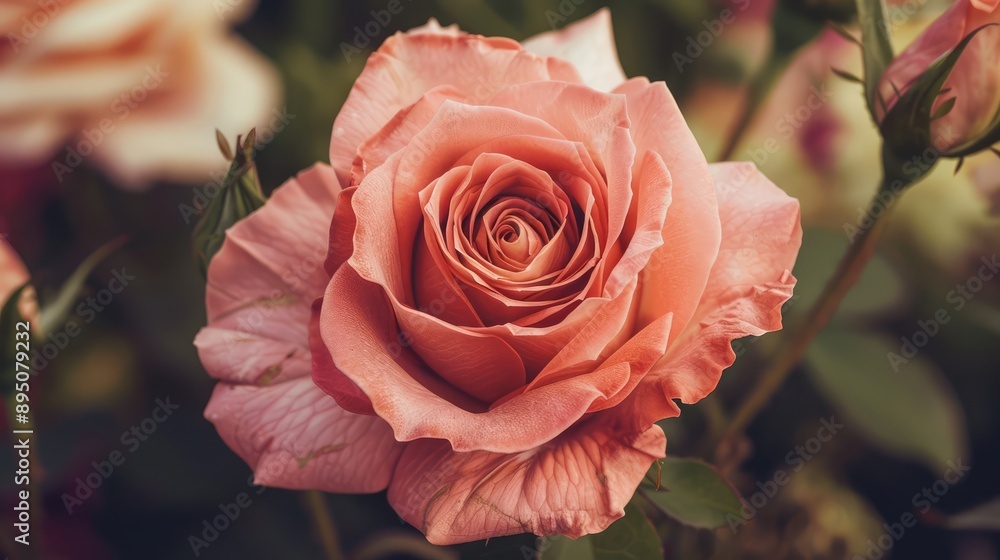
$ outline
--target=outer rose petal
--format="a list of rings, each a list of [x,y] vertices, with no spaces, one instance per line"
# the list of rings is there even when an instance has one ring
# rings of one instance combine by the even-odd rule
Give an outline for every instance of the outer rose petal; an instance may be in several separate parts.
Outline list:
[[[210,264],[206,302],[210,325],[200,332],[195,342],[206,370],[224,382],[217,386],[204,415],[215,424],[223,440],[254,468],[259,483],[290,488],[319,488],[330,491],[349,492],[379,491],[387,485],[393,465],[401,450],[387,424],[376,417],[356,415],[344,410],[312,382],[308,332],[312,300],[321,295],[327,279],[323,265],[327,252],[327,231],[341,187],[330,167],[318,164],[279,188],[264,207],[229,230],[223,247]]]
[[[562,534],[575,538],[604,530],[614,521],[624,515],[623,509],[653,461],[664,456],[666,440],[662,431],[657,425],[637,432],[624,431],[611,412],[595,415],[544,446],[514,455],[483,452],[454,453],[445,441],[426,440],[410,443],[400,460],[388,491],[388,499],[400,516],[424,532],[431,543],[444,545],[525,532],[541,535]]]
[[[586,85],[602,91],[610,91],[626,81],[626,76],[621,66],[617,53],[610,10],[603,7],[592,15],[562,29],[539,34],[522,42],[525,50],[538,55],[556,57],[572,63],[580,73]]]
[[[318,489],[331,492],[367,493],[385,489],[403,447],[392,436],[392,431],[386,423],[377,417],[358,415],[340,408],[334,399],[315,386],[308,376],[266,387],[219,383],[205,411],[205,416],[216,425],[222,439],[252,467],[258,484],[294,489]]]
[[[736,356],[731,347],[731,341],[750,335],[758,336],[781,328],[781,307],[791,296],[795,281],[791,274],[802,237],[798,202],[776,187],[750,163],[711,165],[716,182],[723,234],[719,255],[694,320],[635,391],[635,421],[637,425],[674,415],[677,410],[671,399],[679,398],[686,403],[696,402],[714,390],[723,370],[734,362]]]
[[[672,200],[663,231],[663,246],[654,252],[641,277],[639,316],[640,327],[670,312],[674,313],[675,338],[691,319],[708,281],[710,270],[715,262],[722,236],[715,190],[704,154],[687,125],[673,97],[662,82],[650,83],[644,78],[631,79],[614,91],[626,95],[637,154],[644,154],[648,149],[662,156],[672,180]],[[640,176],[645,159],[636,157],[633,176]]]
[[[423,29],[391,37],[369,58],[334,123],[330,151],[330,162],[346,184],[359,146],[371,138],[401,110],[416,102],[431,89],[446,85],[465,97],[467,104],[483,104],[498,90],[508,85],[525,82],[554,80],[581,83],[581,78],[572,65],[561,60],[543,58],[524,52],[518,43],[509,39],[493,38]]]

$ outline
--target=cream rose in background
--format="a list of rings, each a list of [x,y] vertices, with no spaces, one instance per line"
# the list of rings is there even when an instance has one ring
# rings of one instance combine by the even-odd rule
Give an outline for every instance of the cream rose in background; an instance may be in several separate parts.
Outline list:
[[[279,77],[270,63],[229,29],[249,14],[254,2],[186,0],[1,0],[0,11],[0,167],[10,168],[49,165],[60,182],[80,164],[96,163],[121,186],[140,187],[152,181],[203,182],[208,174],[226,165],[215,143],[214,129],[218,128],[231,137],[268,122],[274,110],[281,110]]]

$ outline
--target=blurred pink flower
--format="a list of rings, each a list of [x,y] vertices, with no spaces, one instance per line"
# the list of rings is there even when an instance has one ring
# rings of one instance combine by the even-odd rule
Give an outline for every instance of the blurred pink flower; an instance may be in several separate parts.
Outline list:
[[[963,53],[943,86],[947,92],[940,95],[936,101],[932,112],[949,99],[955,98],[955,105],[949,114],[933,122],[931,135],[937,149],[944,151],[972,140],[982,133],[1000,108],[1000,26],[995,25],[980,31]],[[936,20],[891,63],[882,76],[879,89],[889,111],[898,99],[897,92],[903,93],[924,74],[932,63],[952,50],[968,35],[984,25],[1000,23],[1000,0],[959,0]],[[881,111],[877,118],[882,119],[885,113]]]
[[[251,1],[159,0],[0,0],[0,159],[1,167],[50,165],[59,182],[85,161],[92,160],[124,187],[141,187],[154,180],[203,182],[208,174],[226,166],[215,144],[214,128],[232,136],[267,122],[278,107],[280,82],[272,66],[247,44],[230,33],[229,26],[248,15]]]
[[[665,84],[625,78],[616,56],[609,13],[604,10],[564,30],[524,41],[470,35],[435,23],[389,39],[370,57],[334,124],[329,166],[320,163],[282,186],[261,210],[233,227],[210,266],[207,293],[209,324],[195,339],[201,360],[219,383],[205,412],[224,440],[254,468],[259,484],[340,492],[383,491],[398,514],[440,545],[518,533],[581,535],[602,531],[618,518],[653,461],[665,453],[665,436],[655,422],[679,414],[675,399],[692,404],[709,394],[733,359],[732,340],[781,328],[781,309],[796,282],[790,273],[801,240],[798,205],[749,164],[708,165]]]
[[[15,292],[19,288],[29,280],[29,273],[18,255],[5,239],[0,238],[0,307],[4,306]],[[18,310],[21,316],[31,321],[36,320],[38,308],[34,290],[30,286],[22,292],[18,305]]]
[[[0,305],[6,302],[14,291],[28,280],[28,273],[19,257],[10,245],[4,240],[0,238]]]

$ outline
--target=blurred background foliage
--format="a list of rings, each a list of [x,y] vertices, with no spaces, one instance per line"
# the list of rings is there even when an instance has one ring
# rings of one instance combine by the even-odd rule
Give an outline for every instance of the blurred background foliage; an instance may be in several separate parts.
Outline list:
[[[906,195],[916,209],[898,216],[879,256],[806,361],[743,438],[718,447],[710,444],[774,347],[775,336],[737,342],[738,359],[712,397],[664,424],[671,455],[708,459],[747,497],[780,470],[790,471],[790,483],[738,531],[694,529],[665,517],[658,527],[670,558],[863,558],[871,542],[914,506],[911,498],[940,478],[948,462],[961,460],[973,468],[918,520],[885,557],[987,560],[1000,558],[1000,545],[983,527],[1000,525],[994,510],[955,524],[976,530],[948,530],[949,516],[1000,496],[1000,358],[1000,278],[988,283],[958,311],[947,294],[976,273],[978,259],[996,254],[1000,225],[981,208],[949,215],[966,179],[947,169],[935,176],[941,190],[919,187]],[[323,554],[300,493],[249,486],[250,469],[225,446],[201,413],[215,384],[203,371],[191,341],[204,322],[203,285],[189,243],[195,223],[182,212],[205,186],[160,185],[142,194],[118,190],[95,170],[81,169],[65,182],[28,194],[2,210],[9,238],[31,268],[44,299],[95,248],[124,234],[128,245],[98,265],[85,286],[85,296],[100,291],[122,266],[136,279],[110,304],[70,338],[34,380],[44,509],[39,522],[47,559],[186,558],[193,556],[189,538],[242,491],[254,502],[198,556],[206,558],[319,558]],[[754,124],[738,122],[763,107],[800,52],[822,38],[826,20],[852,23],[853,1],[787,0],[757,23],[726,31],[679,70],[677,58],[724,8],[754,11],[759,0],[403,0],[404,9],[365,46],[353,42],[385,0],[264,0],[238,32],[279,66],[291,121],[257,156],[265,192],[327,155],[332,122],[371,49],[392,33],[420,25],[432,17],[472,32],[523,39],[581,18],[606,5],[612,10],[621,60],[628,75],[667,81],[712,161],[737,130],[745,129],[743,147],[730,147],[735,159],[751,159]],[[875,150],[874,127],[859,108],[831,153],[851,169],[806,170],[804,148],[790,146],[761,166],[778,184],[803,200],[808,230],[796,273],[800,283],[787,314],[802,312],[816,296],[848,242],[840,225],[856,219],[855,209],[874,191],[878,173],[847,158],[850,150]],[[511,537],[446,549],[415,547],[420,535],[400,522],[382,496],[327,496],[344,549],[361,558],[409,558],[390,554],[396,545],[417,550],[426,558],[527,558],[536,541],[530,537]],[[62,499],[115,450],[124,448],[121,435],[152,412],[156,399],[168,397],[181,407],[70,515]],[[895,372],[888,357],[942,308],[951,317],[914,357]],[[792,472],[787,455],[817,433],[821,420],[833,416],[846,427],[798,471]],[[862,97],[853,84],[830,82],[840,98]],[[914,0],[911,5],[932,17],[942,5],[934,0]],[[933,249],[913,232],[952,241]],[[363,53],[345,57],[344,44],[358,47]],[[9,445],[2,447],[0,461],[11,464]]]

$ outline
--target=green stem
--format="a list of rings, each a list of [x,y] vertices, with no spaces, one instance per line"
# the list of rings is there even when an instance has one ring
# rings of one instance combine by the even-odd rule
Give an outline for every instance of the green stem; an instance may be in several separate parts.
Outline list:
[[[327,560],[342,560],[343,556],[335,523],[323,494],[319,491],[311,490],[303,493],[306,508],[312,521],[314,530],[319,537]]]
[[[775,358],[761,376],[758,384],[737,411],[722,437],[722,441],[742,433],[757,415],[767,404],[803,357],[811,342],[825,327],[847,294],[856,283],[863,271],[874,255],[874,249],[887,221],[890,210],[876,196],[883,191],[881,187],[869,205],[867,215],[872,217],[873,223],[856,237],[841,260],[833,276],[828,282],[822,294],[807,314],[803,322],[796,328],[784,330],[792,336],[784,338]]]

